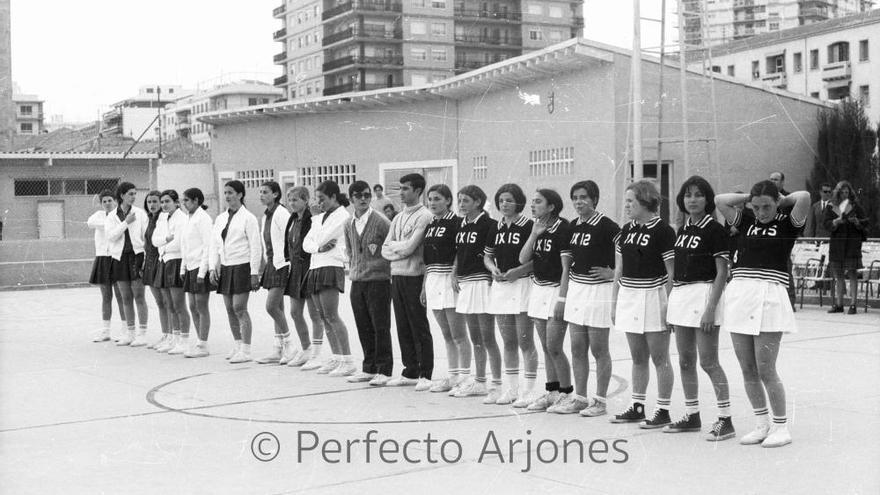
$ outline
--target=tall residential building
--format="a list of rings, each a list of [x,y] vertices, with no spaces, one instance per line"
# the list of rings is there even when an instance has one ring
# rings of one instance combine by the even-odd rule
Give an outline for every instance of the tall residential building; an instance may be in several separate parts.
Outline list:
[[[209,90],[197,92],[179,99],[165,106],[162,118],[162,136],[164,140],[179,138],[188,139],[195,143],[210,148],[211,144],[210,125],[199,121],[200,116],[207,113],[217,111],[230,110],[271,103],[278,99],[283,91],[266,83],[257,81],[239,81],[220,85]]]
[[[11,19],[10,0],[0,0],[0,151],[12,149],[13,136],[15,132],[14,107],[12,100],[13,93],[11,63]]]
[[[137,95],[112,104],[113,109],[103,115],[103,134],[118,134],[136,139],[142,135],[141,140],[155,140],[158,136],[158,119],[159,109],[183,96],[190,95],[191,91],[183,90],[181,86],[167,85],[152,85],[140,87]]]
[[[761,34],[779,31],[826,20],[865,12],[871,9],[874,0],[830,0],[826,1],[812,0],[683,0],[681,4],[685,15],[685,39],[688,44],[705,46],[721,44]]]
[[[14,94],[12,98],[15,110],[15,132],[20,135],[34,135],[43,133],[45,128],[44,123],[43,101],[36,96],[32,95]]]
[[[529,52],[580,35],[583,27],[582,0],[496,0],[492,2],[472,0],[285,0],[284,4],[274,9],[273,15],[284,22],[284,26],[272,36],[284,46],[273,60],[284,68],[284,74],[275,79],[275,85],[284,90],[284,98],[289,100],[406,85],[419,86]]]

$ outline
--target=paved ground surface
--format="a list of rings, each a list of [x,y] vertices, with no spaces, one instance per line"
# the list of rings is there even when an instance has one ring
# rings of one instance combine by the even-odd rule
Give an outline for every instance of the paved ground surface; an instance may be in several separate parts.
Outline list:
[[[376,389],[292,368],[256,364],[230,365],[222,357],[232,344],[220,299],[213,298],[212,357],[195,360],[89,342],[100,300],[96,288],[0,292],[0,491],[7,493],[399,493],[417,491],[427,493],[880,493],[880,311],[855,315],[828,315],[817,306],[797,312],[800,333],[785,337],[779,367],[786,385],[794,443],[780,450],[741,446],[734,440],[713,444],[694,434],[670,435],[607,422],[607,418],[527,414],[502,406],[483,406],[478,399],[456,399],[404,389]],[[723,334],[721,356],[731,382],[734,423],[742,435],[754,425],[728,335]],[[629,359],[624,337],[612,334],[613,377],[609,410],[617,412],[629,402]],[[263,309],[265,291],[253,296],[250,305],[256,328],[253,351],[257,356],[271,349],[271,327]],[[705,424],[714,413],[714,399],[707,377],[700,375]],[[436,332],[437,376],[446,372],[441,337]],[[674,416],[683,412],[683,397],[678,383],[673,394]],[[276,453],[269,463],[258,460],[253,451]],[[354,338],[354,322],[347,308],[342,312]],[[377,443],[364,444],[366,436],[384,443],[384,461]],[[582,461],[577,441],[588,447]],[[649,403],[654,403],[654,381],[649,388]],[[157,324],[151,322],[151,337],[158,336]]]

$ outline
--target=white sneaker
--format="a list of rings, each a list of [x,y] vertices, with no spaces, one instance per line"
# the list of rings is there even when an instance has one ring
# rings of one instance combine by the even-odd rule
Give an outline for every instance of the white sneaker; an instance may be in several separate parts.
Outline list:
[[[244,363],[252,361],[251,353],[240,349],[229,361],[230,364],[237,364]]]
[[[502,395],[501,391],[499,387],[493,387],[488,390],[488,393],[481,403],[488,405],[495,405],[497,401]]]
[[[188,338],[178,337],[177,341],[174,346],[174,347],[167,351],[169,355],[176,355],[185,353],[189,349],[189,345]]]
[[[166,353],[176,346],[179,337],[172,334],[173,335],[169,335],[163,343],[155,348],[156,351],[162,353]]]
[[[386,386],[391,379],[390,375],[376,374],[369,382],[369,386]]]
[[[146,337],[146,330],[137,330],[136,336],[134,340],[130,345],[132,347],[144,347],[148,345]]]
[[[287,365],[295,356],[298,350],[294,349],[292,344],[288,342],[282,342],[282,353],[281,358],[279,361],[279,365]]]
[[[184,353],[184,357],[191,358],[197,358],[206,357],[210,354],[208,350],[206,345],[197,344]]]
[[[451,397],[455,397],[458,392],[463,388],[468,386],[475,381],[470,375],[466,375],[465,378],[459,378],[459,381],[453,385],[448,394]]]
[[[346,380],[347,382],[352,383],[358,383],[371,382],[377,375],[361,371],[350,376]]]
[[[339,366],[340,362],[336,357],[332,357],[325,361],[323,365],[317,369],[317,374],[328,374]]]
[[[340,361],[337,367],[328,373],[328,376],[333,377],[347,377],[353,375],[357,372],[357,367],[353,363],[342,361]]]
[[[135,339],[135,331],[126,331],[120,338],[116,343],[117,346],[129,346]]]
[[[584,397],[574,394],[569,394],[564,401],[560,401],[547,409],[547,412],[559,414],[570,414],[579,413],[590,405],[589,401]]]
[[[452,377],[447,377],[443,379],[434,383],[429,390],[434,393],[440,393],[449,392],[453,388],[453,384],[455,379]]]
[[[533,411],[546,411],[548,407],[552,406],[558,401],[561,394],[557,391],[550,392],[546,392],[528,406],[526,410]]]
[[[752,445],[762,443],[768,436],[770,428],[769,423],[762,423],[757,425],[753,431],[741,437],[740,442],[743,445]]]
[[[287,366],[294,367],[299,367],[304,365],[308,362],[309,356],[309,352],[304,350],[297,350],[293,355],[289,362],[288,360]]]
[[[279,363],[282,357],[282,348],[274,345],[272,353],[268,355],[254,361],[259,364],[264,364]]]
[[[500,405],[506,405],[514,403],[518,397],[518,389],[507,388],[497,399],[495,404]]]
[[[513,403],[512,406],[515,408],[526,408],[536,401],[541,398],[542,394],[534,390],[533,390],[522,393]]]
[[[92,342],[98,343],[108,341],[110,340],[110,329],[102,329],[97,331],[96,331],[92,338]]]
[[[168,337],[168,334],[163,333],[160,338],[147,346],[148,349],[156,349],[159,345],[163,344]]]
[[[774,448],[783,446],[792,443],[792,438],[786,423],[781,425],[774,425],[774,427],[770,429],[768,436],[764,439],[761,445],[766,448]]]
[[[318,357],[311,357],[302,365],[301,370],[306,371],[316,370],[322,367],[323,364]]]
[[[240,341],[234,341],[233,346],[225,358],[227,360],[231,360],[238,353],[241,344]]]
[[[413,386],[419,383],[419,379],[408,378],[401,375],[401,376],[392,379],[388,381],[386,385],[391,387],[398,386]]]
[[[589,406],[583,409],[579,413],[580,415],[586,417],[594,417],[601,416],[606,414],[606,403],[600,401],[596,399],[592,399],[592,401]]]
[[[485,382],[479,382],[475,380],[458,390],[454,396],[457,398],[461,398],[475,396],[484,396],[488,394],[488,391]]]
[[[414,391],[419,392],[427,391],[431,389],[433,383],[430,379],[422,377],[424,378],[419,378],[417,383],[415,386]]]

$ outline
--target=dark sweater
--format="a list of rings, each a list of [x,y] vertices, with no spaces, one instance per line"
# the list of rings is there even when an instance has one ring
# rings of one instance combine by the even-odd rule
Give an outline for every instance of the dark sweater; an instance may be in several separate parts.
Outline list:
[[[350,260],[349,276],[352,281],[375,281],[390,280],[390,262],[384,259],[381,252],[383,244],[388,234],[390,227],[390,221],[382,214],[375,211],[370,211],[362,236],[358,234],[355,224],[356,220],[354,215],[346,222],[344,231],[346,246],[346,251]]]

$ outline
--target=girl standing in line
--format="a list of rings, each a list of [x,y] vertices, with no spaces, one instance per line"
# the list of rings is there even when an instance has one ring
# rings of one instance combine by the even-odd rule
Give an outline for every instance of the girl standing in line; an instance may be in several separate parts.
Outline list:
[[[309,190],[302,185],[287,190],[287,204],[291,214],[285,230],[286,243],[284,253],[285,259],[290,263],[288,283],[285,293],[290,299],[290,312],[300,343],[300,349],[294,352],[290,359],[286,364],[293,367],[303,366],[312,355],[314,350],[321,348],[324,332],[323,325],[314,302],[304,294],[304,280],[309,268],[311,255],[303,250],[302,243],[312,224],[312,217],[309,207]],[[304,316],[304,310],[307,304],[312,326],[312,338],[310,341],[308,328]]]
[[[284,310],[284,293],[288,285],[290,271],[288,263],[284,258],[285,231],[290,215],[288,211],[282,204],[282,192],[279,184],[274,181],[267,181],[260,187],[260,201],[266,208],[260,224],[264,263],[264,268],[261,280],[261,286],[268,290],[266,309],[274,323],[275,340],[272,353],[256,361],[261,364],[276,363],[287,364],[292,357],[291,352],[290,332]]]
[[[740,443],[745,445],[760,444],[764,447],[779,447],[791,443],[791,435],[787,426],[785,389],[775,367],[783,333],[797,332],[797,325],[787,292],[788,280],[788,265],[792,248],[809,212],[811,198],[807,191],[797,191],[783,197],[772,181],[761,181],[753,186],[749,194],[727,193],[715,197],[716,206],[728,222],[739,230],[738,248],[733,261],[732,278],[724,293],[722,329],[730,332],[736,355],[743,373],[746,391],[756,417],[756,429],[740,438]],[[771,429],[767,407],[768,399],[773,413],[773,425]],[[751,208],[735,208],[747,202],[751,203]],[[786,207],[792,207],[790,214],[780,213]]]
[[[161,212],[160,197],[160,191],[152,190],[147,193],[144,202],[144,209],[148,216],[148,222],[144,237],[144,264],[142,280],[145,286],[149,286],[157,306],[162,334],[159,340],[149,345],[147,349],[153,349],[169,340],[171,336],[169,317],[171,318],[160,289],[156,287],[155,278],[159,263],[159,251],[152,243],[152,236],[155,230],[157,221]]]
[[[183,192],[183,210],[186,214],[186,221],[180,240],[182,257],[181,274],[183,281],[183,291],[189,294],[189,309],[197,336],[184,353],[184,357],[193,358],[207,357],[209,353],[207,343],[211,320],[209,308],[209,295],[212,288],[206,281],[208,273],[208,250],[211,237],[212,221],[206,210],[204,193],[199,188],[190,188]]]
[[[434,217],[425,232],[423,253],[426,271],[421,297],[423,304],[432,311],[443,335],[447,353],[448,367],[447,377],[434,383],[429,391],[437,393],[449,392],[460,383],[463,371],[470,368],[471,352],[464,316],[455,311],[457,293],[453,290],[452,282],[456,253],[455,238],[462,220],[452,212],[453,196],[449,187],[441,183],[430,187],[427,191],[427,205]]]
[[[186,306],[186,301],[181,274],[182,268],[182,256],[180,242],[187,220],[186,213],[180,210],[179,197],[175,190],[164,190],[159,197],[163,212],[157,221],[157,225],[152,237],[152,243],[158,248],[161,261],[156,272],[156,286],[161,290],[163,298],[179,324],[177,327],[173,327],[171,339],[164,344],[155,348],[159,352],[166,352],[173,355],[182,354],[187,350],[189,334],[190,319]]]
[[[102,342],[110,340],[114,285],[112,281],[112,259],[109,253],[105,229],[106,220],[117,208],[114,192],[106,188],[99,195],[102,210],[93,213],[87,220],[88,227],[94,230],[95,257],[89,281],[91,284],[98,285],[101,291],[102,299],[102,328],[93,335],[93,342]],[[121,295],[116,288],[120,314],[125,322]]]
[[[258,290],[260,264],[262,257],[262,250],[257,219],[243,204],[245,196],[245,187],[241,181],[233,180],[224,184],[223,193],[228,208],[216,218],[211,236],[208,266],[210,282],[217,287],[217,292],[223,295],[225,308],[234,340],[234,345],[227,358],[231,365],[252,361],[251,348],[252,325],[247,306],[250,292]]]

